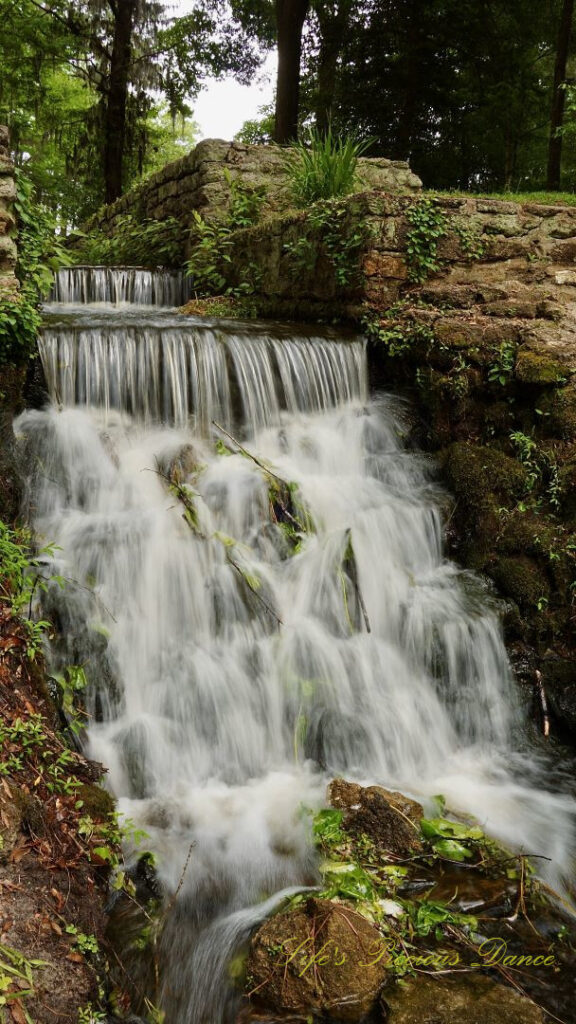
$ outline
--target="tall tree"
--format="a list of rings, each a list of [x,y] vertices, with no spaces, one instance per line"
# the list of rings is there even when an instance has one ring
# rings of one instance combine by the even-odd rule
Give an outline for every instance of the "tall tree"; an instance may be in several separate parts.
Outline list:
[[[217,77],[232,71],[240,81],[250,80],[260,57],[250,38],[221,15],[228,9],[227,0],[196,0],[192,12],[182,18],[168,19],[169,4],[155,0],[0,0],[3,22],[0,37],[0,121],[10,124],[17,159],[26,164],[43,200],[59,213],[64,224],[77,224],[106,200],[111,201],[148,166],[147,150],[158,141],[157,127],[149,123],[165,96],[170,114],[189,113],[188,100],[200,90],[202,79],[210,73]]]
[[[322,133],[326,132],[331,122],[336,92],[339,62],[342,52],[346,33],[350,25],[350,17],[355,0],[315,0],[313,8],[319,31],[319,43],[316,73],[316,85],[313,95],[313,104],[317,128]]]
[[[552,105],[550,123],[550,134],[548,152],[547,185],[549,190],[559,190],[561,179],[561,166],[563,141],[562,130],[564,118],[566,73],[572,33],[574,9],[574,0],[562,0],[562,6],[560,14],[554,69]]]
[[[302,33],[305,20],[310,8],[310,0],[275,0],[278,53],[278,65],[275,118],[275,142],[284,144],[296,139],[298,134],[299,94],[300,88],[300,69],[302,46]]]
[[[132,56],[132,41],[137,5],[137,0],[110,0],[110,7],[113,20],[113,37],[110,61],[109,81],[106,102],[107,106],[105,122],[104,159],[105,201],[110,204],[122,194],[123,178],[123,164],[126,134],[126,121],[130,68]]]

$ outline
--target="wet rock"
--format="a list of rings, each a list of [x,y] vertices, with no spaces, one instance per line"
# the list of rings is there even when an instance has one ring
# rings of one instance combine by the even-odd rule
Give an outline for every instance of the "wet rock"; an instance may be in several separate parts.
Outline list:
[[[420,978],[403,982],[403,986],[386,992],[385,999],[389,1012],[386,1024],[542,1024],[544,1018],[541,1010],[530,1000],[478,974],[472,974],[462,978]]]
[[[388,955],[383,950],[383,941],[379,931],[364,918],[342,904],[311,898],[304,907],[272,918],[258,931],[253,939],[247,965],[250,987],[257,995],[258,1007],[270,1012],[272,1021],[276,1014],[301,1014],[305,1021],[313,1014],[352,1024],[365,1020],[375,1006],[382,988],[390,978]]]
[[[563,661],[559,660],[542,662],[542,672],[544,685],[553,714],[562,733],[567,734],[572,740],[576,740],[576,664],[573,659]]]
[[[362,835],[367,836],[374,844],[377,849],[401,858],[408,857],[421,848],[419,836],[419,823],[423,815],[423,809],[418,803],[396,792],[391,792],[379,786],[365,787],[336,778],[331,784],[328,793],[330,801],[334,807],[345,811],[342,828],[354,837]]]
[[[179,485],[199,471],[201,467],[201,461],[197,452],[192,444],[184,444],[165,464],[160,466],[160,470],[169,479],[172,484]]]

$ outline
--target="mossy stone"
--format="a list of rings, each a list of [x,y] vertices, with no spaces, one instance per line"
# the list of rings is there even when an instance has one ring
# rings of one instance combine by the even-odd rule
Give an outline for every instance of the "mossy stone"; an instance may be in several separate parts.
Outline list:
[[[556,384],[564,380],[566,376],[566,367],[556,360],[545,355],[523,348],[518,353],[515,368],[515,376],[521,383],[544,385]]]
[[[541,599],[549,600],[550,592],[550,586],[544,573],[534,560],[524,556],[502,558],[497,561],[492,570],[491,574],[503,594],[511,598],[523,609],[535,609]]]
[[[567,440],[576,440],[576,387],[573,383],[565,387],[555,389],[548,395],[544,395],[540,401],[539,406],[545,418],[545,425],[547,434]]]
[[[100,786],[92,784],[84,784],[79,787],[76,795],[78,800],[83,800],[83,812],[95,819],[105,820],[111,814],[115,811],[116,805],[115,801],[111,794]]]
[[[527,479],[524,467],[516,460],[497,449],[468,442],[456,442],[444,452],[444,464],[448,484],[459,500],[472,509],[484,508],[493,505],[496,497],[502,505],[513,502],[521,497],[525,491]]]

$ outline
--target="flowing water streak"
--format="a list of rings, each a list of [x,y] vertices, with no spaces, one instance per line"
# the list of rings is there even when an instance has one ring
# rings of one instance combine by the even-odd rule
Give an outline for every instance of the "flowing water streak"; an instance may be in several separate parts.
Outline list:
[[[264,912],[262,896],[317,879],[307,810],[322,805],[326,781],[336,775],[382,783],[425,798],[442,791],[451,807],[475,813],[487,830],[520,848],[552,856],[551,878],[568,868],[574,806],[568,797],[545,791],[544,769],[533,756],[513,752],[523,724],[492,599],[482,583],[443,558],[440,506],[426,460],[402,448],[402,408],[389,397],[367,404],[363,343],[279,338],[264,330],[231,332],[191,324],[158,332],[146,351],[169,347],[151,387],[146,370],[132,372],[125,404],[102,400],[100,407],[26,412],[15,425],[34,457],[29,493],[37,531],[61,547],[59,571],[81,585],[48,592],[67,631],[52,652],[56,667],[80,661],[91,680],[90,753],[105,764],[122,809],[149,832],[167,891],[182,887],[165,935],[163,1005],[172,1024],[227,1024],[235,1018],[224,978],[226,958]],[[218,449],[206,418],[215,407],[258,460],[293,487],[295,519],[312,524],[295,551],[289,530],[271,512],[275,484],[252,458]],[[117,393],[143,337],[117,325],[114,362],[97,326],[90,347],[91,377],[107,381],[107,394]],[[165,488],[165,475],[189,485],[195,516],[187,523],[176,497]],[[157,392],[168,359],[174,390],[166,418],[179,427],[153,424],[163,411]],[[212,346],[226,353],[220,365],[205,356]],[[190,432],[187,419],[193,411],[204,428]],[[67,371],[75,401],[78,374]],[[210,372],[198,373],[201,357]]]
[[[132,267],[120,268],[75,266],[60,269],[55,277],[49,301],[53,303],[83,304],[90,303],[100,303],[148,305],[163,307],[172,307],[183,305],[191,296],[190,282],[181,270],[150,270]]]

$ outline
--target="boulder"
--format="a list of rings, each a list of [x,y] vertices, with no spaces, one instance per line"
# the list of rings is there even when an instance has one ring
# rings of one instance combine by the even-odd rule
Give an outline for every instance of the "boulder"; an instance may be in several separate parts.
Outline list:
[[[247,965],[248,977],[258,1005],[266,1014],[261,1019],[276,1019],[275,1015],[292,1015],[306,1020],[315,1015],[353,1024],[364,1020],[377,1005],[381,990],[391,977],[389,956],[380,932],[364,918],[343,904],[310,897],[303,907],[276,916],[264,924],[253,938]]]
[[[491,981],[480,974],[471,974],[464,977],[420,978],[404,981],[402,986],[386,992],[385,1001],[388,1007],[387,1024],[542,1024],[544,1018],[540,1007],[511,989]]]

